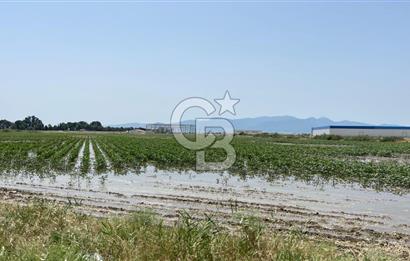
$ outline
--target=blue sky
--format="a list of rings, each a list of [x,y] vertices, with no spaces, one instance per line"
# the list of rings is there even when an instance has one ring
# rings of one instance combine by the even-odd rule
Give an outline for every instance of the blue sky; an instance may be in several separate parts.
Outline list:
[[[0,3],[0,117],[14,120],[35,114],[48,124],[62,121],[99,120],[106,124],[163,121],[168,120],[175,105],[185,97],[200,96],[211,99],[222,97],[226,89],[242,101],[237,107],[238,117],[249,117],[277,115],[292,115],[298,117],[328,117],[338,121],[346,119],[378,124],[389,123],[410,125],[410,3],[287,3],[121,3],[54,4],[46,3]]]

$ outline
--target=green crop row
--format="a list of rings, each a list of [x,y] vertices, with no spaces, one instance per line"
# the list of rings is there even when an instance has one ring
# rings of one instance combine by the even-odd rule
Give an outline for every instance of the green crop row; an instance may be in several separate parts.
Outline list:
[[[382,189],[410,189],[410,142],[382,142],[375,140],[362,141],[344,140],[320,140],[303,137],[279,136],[256,137],[236,136],[232,144],[236,151],[237,159],[235,163],[228,171],[234,175],[249,176],[261,175],[267,178],[273,178],[288,176],[309,180],[320,178],[326,180],[345,182],[355,182],[362,185]],[[27,132],[0,132],[0,173],[16,171],[20,172],[41,173],[63,172],[76,173],[75,164],[80,160],[80,171],[83,175],[92,172],[94,167],[96,173],[103,173],[109,170],[119,174],[131,172],[138,172],[150,164],[160,169],[179,170],[194,170],[196,165],[196,153],[178,144],[172,136],[159,135],[98,134],[92,133],[78,134],[62,133]],[[225,157],[224,150],[206,149],[206,157],[207,161],[222,161]],[[367,161],[360,160],[367,157],[374,157],[375,161]],[[90,147],[94,152],[95,158],[90,159]],[[80,150],[85,142],[84,152],[81,159]]]
[[[81,164],[80,169],[81,173],[83,174],[87,174],[90,170],[90,141],[88,138],[85,142],[84,147]]]
[[[92,145],[95,156],[95,168],[97,172],[98,173],[102,173],[106,171],[107,171],[107,163],[105,158],[102,153],[102,152],[99,148],[98,144],[96,142],[92,142]]]

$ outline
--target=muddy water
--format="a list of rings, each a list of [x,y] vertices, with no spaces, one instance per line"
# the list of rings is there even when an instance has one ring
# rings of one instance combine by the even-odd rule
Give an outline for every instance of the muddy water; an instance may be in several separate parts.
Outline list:
[[[90,174],[94,174],[95,172],[96,160],[95,153],[93,148],[93,144],[91,140],[90,141],[89,145],[90,159]]]
[[[77,158],[77,161],[76,161],[74,169],[77,171],[79,171],[81,166],[82,160],[84,154],[85,146],[86,142],[84,141],[81,148],[80,149],[79,154]]]
[[[400,234],[399,240],[404,240],[406,245],[410,243],[410,194],[401,195],[364,189],[354,185],[307,184],[293,179],[269,181],[261,177],[252,177],[244,179],[224,173],[207,173],[158,171],[149,166],[141,174],[115,175],[110,173],[85,177],[62,175],[51,178],[30,177],[23,174],[12,176],[0,176],[0,188],[18,191],[20,199],[27,194],[63,201],[68,198],[74,198],[90,208],[105,209],[123,211],[130,211],[149,206],[166,217],[174,218],[176,211],[183,209],[198,212],[209,212],[222,219],[237,211],[261,216],[275,227],[282,229],[299,228],[309,233],[322,234],[329,236],[369,240],[374,233],[390,234],[387,240],[398,237],[393,235]]]

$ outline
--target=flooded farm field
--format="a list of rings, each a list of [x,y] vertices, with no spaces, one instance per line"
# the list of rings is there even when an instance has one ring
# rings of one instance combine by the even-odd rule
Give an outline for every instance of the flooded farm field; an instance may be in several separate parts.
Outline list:
[[[196,219],[210,217],[227,227],[234,227],[241,221],[234,217],[242,215],[260,217],[264,224],[277,231],[292,232],[297,231],[308,236],[326,238],[348,247],[361,244],[410,248],[410,166],[408,162],[394,160],[410,154],[410,143],[378,142],[327,141],[290,138],[250,137],[235,137],[233,144],[237,154],[237,159],[232,169],[224,172],[195,172],[195,153],[180,146],[172,137],[164,135],[133,136],[121,134],[85,134],[5,133],[0,136],[0,200],[4,203],[28,204],[35,199],[43,199],[69,205],[79,212],[99,217],[126,214],[137,210],[150,209],[159,214],[168,222],[176,221],[180,213],[186,211]],[[215,162],[222,156],[216,152],[210,151],[206,155]]]
[[[193,171],[180,172],[162,171],[150,166],[139,174],[118,175],[111,173],[82,177],[78,175],[60,175],[48,178],[21,174],[1,177],[0,182],[2,202],[26,202],[34,197],[73,204],[78,211],[98,216],[121,214],[149,207],[170,221],[176,219],[180,211],[188,211],[200,217],[207,214],[228,225],[233,225],[232,216],[238,214],[255,215],[261,217],[265,223],[278,230],[299,230],[307,234],[318,235],[347,242],[358,241],[410,245],[410,194],[401,195],[362,188],[356,185],[332,185],[327,183],[311,184],[295,180],[291,178],[272,181],[259,177],[241,178],[224,173],[197,173]]]

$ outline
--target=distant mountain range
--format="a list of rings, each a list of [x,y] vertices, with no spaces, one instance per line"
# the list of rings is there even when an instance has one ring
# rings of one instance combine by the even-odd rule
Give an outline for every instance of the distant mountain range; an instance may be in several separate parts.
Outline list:
[[[365,123],[350,121],[334,121],[330,119],[324,117],[320,118],[312,118],[302,119],[290,116],[267,116],[265,117],[248,118],[238,119],[232,119],[231,121],[235,127],[236,130],[250,130],[267,132],[276,133],[274,132],[281,133],[295,134],[306,133],[310,133],[312,127],[317,127],[331,125],[351,125],[355,126],[360,125],[370,125]],[[125,123],[127,124],[111,125],[113,127],[134,127],[132,128],[145,127],[147,124],[139,123]],[[192,124],[194,121],[185,121],[184,124]]]
[[[310,133],[313,127],[317,127],[331,125],[370,125],[365,123],[350,121],[334,121],[330,119],[324,117],[320,118],[314,118],[300,119],[295,117],[289,116],[272,116],[274,117],[269,117],[247,118],[234,120],[233,123],[236,130],[258,130],[266,132],[289,133],[297,134],[298,133]]]

